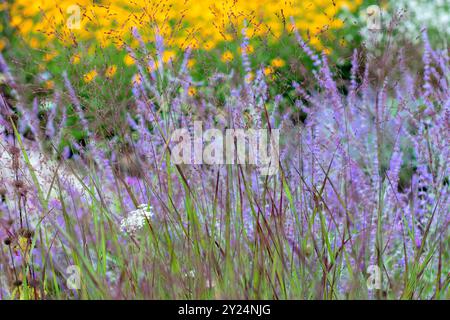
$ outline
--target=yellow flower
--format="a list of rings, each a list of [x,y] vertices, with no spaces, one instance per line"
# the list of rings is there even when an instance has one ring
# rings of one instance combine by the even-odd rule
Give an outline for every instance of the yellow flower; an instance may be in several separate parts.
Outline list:
[[[285,66],[285,61],[282,59],[280,58],[276,58],[271,61],[271,65],[276,68],[281,68]]]
[[[0,51],[4,51],[3,50],[6,46],[6,41],[4,39],[0,39]]]
[[[73,55],[71,59],[71,63],[75,65],[79,63],[81,59],[81,58],[80,54],[77,53]]]
[[[18,241],[18,246],[21,252],[25,253],[26,252],[30,249],[30,246],[29,239],[25,237],[21,236],[19,236]]]
[[[162,58],[164,63],[166,63],[173,62],[174,58],[175,58],[176,54],[174,51],[168,50],[163,53],[163,57]]]
[[[16,27],[17,27],[23,22],[23,18],[22,17],[18,15],[14,15],[14,17],[13,15],[10,22],[11,26]]]
[[[112,43],[116,48],[116,49],[120,50],[123,49],[124,45],[124,43],[123,39],[119,38],[115,38],[111,41]]]
[[[222,61],[225,62],[231,62],[234,58],[233,53],[229,51],[225,51],[227,52],[224,52],[221,58]]]
[[[323,48],[323,46],[320,41],[319,37],[314,36],[313,38],[312,36],[309,42],[309,46],[310,45],[314,47],[319,50],[322,50]]]
[[[197,89],[195,87],[191,86],[188,88],[188,92],[189,96],[195,96],[197,93]]]
[[[57,55],[57,53],[55,52],[48,52],[50,53],[46,53],[44,57],[44,61],[48,62],[54,59]]]
[[[244,53],[248,54],[252,54],[254,51],[254,47],[250,44],[249,44],[245,47],[240,49],[242,54],[242,51],[244,51]]]
[[[329,55],[332,53],[332,49],[330,48],[324,48],[323,51],[324,54]]]
[[[55,81],[49,80],[45,82],[45,87],[46,89],[51,90],[53,89],[55,84],[54,82]]]
[[[183,50],[187,49],[188,47],[192,50],[195,50],[199,48],[200,47],[198,41],[190,41],[185,43],[184,48],[182,47]]]
[[[187,63],[187,66],[189,69],[193,67],[196,63],[197,62],[193,59],[189,59]]]
[[[133,86],[135,84],[140,84],[142,81],[140,74],[135,74],[132,78],[131,84],[132,82]]]
[[[149,33],[149,24],[159,25],[161,35],[169,47],[173,46],[178,48],[188,46],[208,50],[215,48],[219,42],[236,40],[235,30],[242,30],[245,21],[250,22],[246,30],[246,37],[251,38],[268,35],[277,39],[286,31],[286,21],[280,17],[280,10],[286,19],[292,16],[301,34],[305,34],[307,30],[314,33],[325,26],[334,29],[342,28],[343,24],[341,20],[333,18],[337,10],[345,8],[355,13],[364,2],[360,0],[350,1],[346,0],[282,1],[267,0],[249,1],[236,1],[226,0],[222,3],[215,0],[203,0],[195,2],[182,0],[173,0],[163,1],[167,8],[163,10],[155,10],[149,14],[144,14],[148,9],[148,1],[141,0],[131,1],[118,0],[112,1],[93,1],[83,0],[79,1],[83,14],[82,23],[83,27],[79,30],[67,30],[67,17],[64,11],[74,0],[63,0],[55,1],[43,0],[14,0],[0,3],[0,12],[7,9],[10,16],[10,23],[30,45],[34,34],[43,34],[46,38],[39,42],[39,49],[49,48],[52,42],[60,41],[64,44],[86,41],[105,47],[112,44],[121,49],[122,43],[127,42],[133,47],[138,47],[138,42],[130,36],[132,27],[137,27],[146,43],[154,38]],[[171,21],[184,21],[179,25],[172,25]]]
[[[252,37],[254,34],[254,30],[250,28],[247,28],[245,31],[245,36],[248,38],[252,38]]]
[[[267,66],[264,70],[264,74],[267,76],[271,75],[275,72],[274,71],[273,67],[269,66],[268,68]]]
[[[127,54],[124,59],[125,64],[128,66],[134,65],[135,64],[135,60],[131,55]]]
[[[134,49],[135,49],[139,47],[140,45],[139,41],[135,39],[131,42],[130,47]]]
[[[95,79],[97,75],[97,71],[95,70],[93,70],[89,72],[84,75],[83,78],[84,82],[89,83]]]
[[[111,66],[107,68],[105,72],[105,76],[110,79],[111,78],[116,74],[117,70],[117,66],[115,65],[111,65]]]
[[[210,40],[208,42],[207,40],[204,44],[204,48],[207,50],[210,50],[214,48],[215,46],[215,42]]]
[[[39,39],[33,38],[30,40],[30,44],[31,48],[35,49],[39,48],[40,44],[38,40]]]

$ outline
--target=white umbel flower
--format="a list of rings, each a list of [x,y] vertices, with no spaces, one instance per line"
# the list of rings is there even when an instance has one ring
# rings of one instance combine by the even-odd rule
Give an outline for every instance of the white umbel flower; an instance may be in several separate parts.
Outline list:
[[[143,205],[139,205],[137,210],[132,211],[128,214],[126,218],[122,219],[120,225],[121,231],[125,233],[132,234],[136,232],[142,228],[147,222],[150,219],[154,216],[153,209],[150,205],[146,204],[141,204]]]
[[[196,273],[195,270],[191,270],[187,273],[184,273],[184,278],[195,278]]]

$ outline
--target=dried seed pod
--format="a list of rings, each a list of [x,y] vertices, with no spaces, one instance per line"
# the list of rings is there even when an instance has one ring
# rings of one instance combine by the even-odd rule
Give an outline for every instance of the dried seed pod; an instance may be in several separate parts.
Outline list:
[[[14,187],[19,190],[20,189],[24,188],[24,182],[21,180],[16,180],[14,183]]]
[[[17,287],[20,287],[22,285],[22,281],[21,280],[17,280],[13,282],[13,285]]]
[[[12,162],[12,168],[15,172],[16,171],[20,169],[20,163],[18,157],[13,157]]]
[[[19,235],[25,238],[30,239],[33,237],[34,233],[32,230],[25,228],[20,228],[18,232]]]
[[[18,123],[17,122],[19,119],[18,115],[15,113],[13,113],[9,115],[11,121],[13,121],[14,123]]]
[[[9,147],[9,151],[11,155],[16,156],[20,155],[21,150],[17,147],[12,145],[12,146]]]
[[[21,195],[19,196],[26,197],[27,193],[28,193],[28,189],[24,187],[19,189],[18,188],[18,193]]]
[[[12,242],[11,238],[7,237],[9,238],[5,238],[4,240],[4,244],[7,246],[10,246]]]

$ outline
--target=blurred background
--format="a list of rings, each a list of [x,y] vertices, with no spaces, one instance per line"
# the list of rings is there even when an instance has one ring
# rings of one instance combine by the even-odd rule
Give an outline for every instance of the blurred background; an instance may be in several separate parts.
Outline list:
[[[270,90],[289,96],[291,81],[308,81],[302,77],[311,64],[295,40],[294,29],[298,30],[304,41],[319,53],[326,52],[344,80],[349,78],[351,55],[356,47],[365,56],[367,52],[380,55],[375,44],[388,42],[400,48],[408,48],[413,58],[408,60],[414,68],[414,53],[421,54],[419,43],[422,28],[427,28],[433,47],[440,48],[446,47],[450,32],[450,6],[448,1],[404,0],[395,1],[295,0],[291,1],[267,0],[250,1],[234,0],[194,0],[133,1],[111,0],[105,1],[75,0],[0,0],[0,50],[15,77],[21,98],[44,100],[62,86],[62,74],[66,71],[88,110],[87,118],[120,119],[125,111],[132,107],[132,84],[141,81],[135,59],[155,56],[157,34],[162,38],[159,45],[164,47],[164,54],[161,60],[147,66],[149,72],[155,71],[160,63],[175,69],[182,67],[183,58],[189,47],[190,57],[185,67],[190,69],[192,81],[189,91],[190,96],[200,96],[211,75],[220,72],[228,74],[231,70],[242,77],[246,72],[242,55],[244,50],[251,69],[262,68],[271,81]],[[5,95],[13,95],[1,79]],[[69,115],[69,124],[75,126],[76,118]],[[73,133],[79,140],[82,134],[74,128]],[[100,120],[93,130],[102,131]],[[100,135],[114,135],[103,130]],[[44,102],[39,108],[49,108]]]

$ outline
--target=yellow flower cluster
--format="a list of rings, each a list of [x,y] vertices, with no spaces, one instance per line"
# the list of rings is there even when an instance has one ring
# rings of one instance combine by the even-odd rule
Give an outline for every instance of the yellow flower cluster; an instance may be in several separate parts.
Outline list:
[[[264,36],[276,38],[291,27],[290,17],[294,18],[298,29],[311,35],[312,44],[321,50],[318,35],[323,31],[342,27],[343,22],[335,15],[344,8],[353,11],[361,4],[362,0],[219,0],[100,0],[96,1],[88,0],[14,0],[8,9],[11,17],[11,25],[27,40],[31,47],[46,48],[57,39],[67,45],[72,45],[81,40],[93,40],[102,46],[114,45],[120,48],[124,42],[136,47],[138,43],[131,35],[131,27],[137,27],[144,41],[149,42],[154,40],[154,33],[157,32],[163,36],[166,45],[176,50],[188,47],[208,50],[216,47],[221,42],[239,38],[245,21],[249,38]],[[233,58],[228,54],[221,58],[227,61]],[[167,57],[168,61],[173,57]]]

